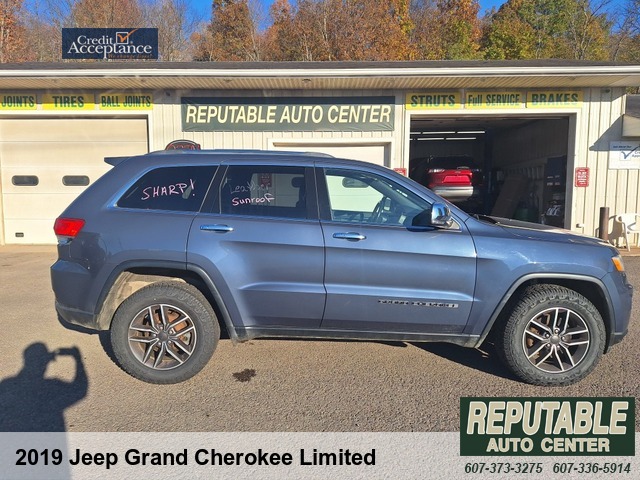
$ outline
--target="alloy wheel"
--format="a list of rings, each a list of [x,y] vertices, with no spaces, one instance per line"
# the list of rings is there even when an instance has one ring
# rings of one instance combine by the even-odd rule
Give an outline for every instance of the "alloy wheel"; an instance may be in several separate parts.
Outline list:
[[[529,362],[538,369],[547,373],[562,373],[572,369],[579,365],[586,355],[590,344],[590,331],[584,319],[572,309],[557,307],[545,310],[531,318],[523,331],[522,346]]]
[[[153,304],[140,311],[129,324],[128,334],[129,348],[138,361],[146,366],[156,370],[167,370],[175,368],[187,362],[195,350],[197,338],[197,332],[193,321],[187,313],[177,307],[166,304]]]

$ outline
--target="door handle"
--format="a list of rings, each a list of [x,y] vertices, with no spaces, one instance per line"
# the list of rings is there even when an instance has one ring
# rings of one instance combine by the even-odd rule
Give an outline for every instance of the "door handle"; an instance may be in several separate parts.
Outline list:
[[[215,224],[211,225],[201,225],[200,228],[201,231],[209,231],[221,233],[228,233],[234,231],[233,227],[227,226],[229,225],[219,224]]]
[[[366,239],[366,236],[356,232],[347,232],[345,233],[335,233],[333,234],[333,238],[339,239],[343,239],[351,241],[360,241]]]

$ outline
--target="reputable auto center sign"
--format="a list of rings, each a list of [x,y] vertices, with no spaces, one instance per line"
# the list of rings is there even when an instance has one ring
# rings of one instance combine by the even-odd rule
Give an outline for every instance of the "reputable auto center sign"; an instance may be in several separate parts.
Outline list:
[[[394,127],[395,98],[391,96],[372,97],[362,96],[352,97],[230,97],[224,98],[182,97],[182,126],[184,132],[241,131],[340,131],[344,130],[361,131],[391,131]]]
[[[158,59],[158,28],[62,28],[62,59],[71,59],[125,60],[132,59],[137,60]]]

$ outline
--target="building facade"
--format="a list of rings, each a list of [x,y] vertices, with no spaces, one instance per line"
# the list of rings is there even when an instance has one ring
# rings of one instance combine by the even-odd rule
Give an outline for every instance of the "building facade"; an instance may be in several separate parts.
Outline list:
[[[552,224],[588,235],[598,235],[600,208],[608,206],[610,213],[640,212],[640,134],[636,116],[627,112],[626,87],[640,86],[640,65],[557,61],[503,62],[303,63],[84,63],[0,65],[0,244],[55,244],[52,225],[65,206],[110,167],[103,158],[134,155],[162,149],[176,139],[192,140],[203,148],[313,151],[378,163],[410,175],[414,160],[439,156],[465,155],[473,160],[483,176],[482,194],[471,207],[474,211]]]

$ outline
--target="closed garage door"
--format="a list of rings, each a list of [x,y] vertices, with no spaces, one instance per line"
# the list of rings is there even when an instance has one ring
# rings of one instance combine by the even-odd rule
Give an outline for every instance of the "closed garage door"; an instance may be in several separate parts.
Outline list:
[[[147,119],[51,119],[0,119],[0,174],[2,185],[2,218],[4,226],[4,239],[6,244],[54,244],[56,240],[53,230],[54,220],[82,191],[110,168],[104,161],[104,157],[134,155],[148,152]]]

